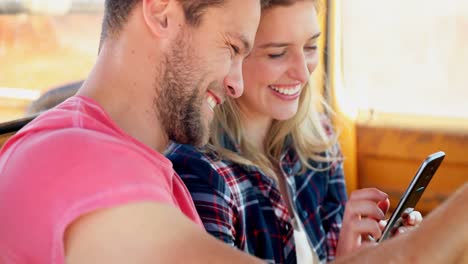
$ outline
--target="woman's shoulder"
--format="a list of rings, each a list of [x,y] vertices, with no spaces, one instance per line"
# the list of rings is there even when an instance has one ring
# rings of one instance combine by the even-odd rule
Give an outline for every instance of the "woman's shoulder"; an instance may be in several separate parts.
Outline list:
[[[190,162],[201,163],[206,163],[210,165],[215,169],[218,167],[229,166],[230,162],[222,159],[221,155],[217,153],[214,149],[207,145],[202,147],[196,147],[192,145],[184,144],[171,143],[168,147],[165,152],[165,156],[174,163],[178,163],[183,162],[185,163]]]
[[[165,154],[168,159],[173,160],[171,159],[184,158],[201,158],[204,154],[201,148],[186,144],[179,144],[171,142],[165,151]]]
[[[316,155],[302,160],[299,156],[297,152],[293,147],[289,148],[287,154],[283,158],[282,165],[290,170],[287,171],[294,175],[302,177],[308,175],[314,175],[314,177],[323,177],[328,178],[338,172],[342,171],[343,161],[343,157],[340,148],[339,143],[336,143],[326,150],[314,154]]]
[[[171,143],[165,153],[166,157],[172,162],[174,170],[179,174],[184,181],[185,181],[189,178],[203,181],[211,185],[216,188],[220,188],[220,186],[227,186],[227,182],[231,182],[233,177],[235,177],[235,170],[232,168],[236,165],[226,160],[223,160],[217,152],[208,146],[202,147],[195,147],[191,145]]]
[[[206,147],[196,147],[191,145],[185,144],[181,144],[171,143],[168,147],[165,152],[165,156],[172,162],[175,169],[181,166],[194,169],[201,167],[205,170],[209,168],[216,170],[216,166],[214,165],[219,165],[220,162],[222,162],[216,152]]]

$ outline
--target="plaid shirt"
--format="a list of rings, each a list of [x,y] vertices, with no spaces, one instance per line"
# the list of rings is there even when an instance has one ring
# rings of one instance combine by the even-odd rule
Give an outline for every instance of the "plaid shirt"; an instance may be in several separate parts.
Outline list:
[[[258,257],[270,263],[296,263],[296,256],[293,233],[293,226],[288,207],[279,190],[277,183],[257,167],[237,164],[227,160],[223,160],[213,151],[195,148],[189,145],[171,144],[166,153],[168,158],[173,162],[174,168],[183,180],[191,194],[198,212],[207,231],[217,238],[250,254]],[[288,149],[282,156],[281,167],[287,178],[287,183],[292,200],[305,229],[307,236],[321,263],[334,259],[344,211],[344,205],[347,199],[342,167],[342,163],[310,162],[316,168],[331,168],[323,171],[309,170],[301,174],[301,165],[294,149]],[[225,145],[233,151],[239,151],[235,145],[228,141]]]

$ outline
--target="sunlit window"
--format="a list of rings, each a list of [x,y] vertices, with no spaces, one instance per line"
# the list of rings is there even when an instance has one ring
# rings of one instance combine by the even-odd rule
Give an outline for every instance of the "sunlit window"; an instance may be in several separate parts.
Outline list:
[[[350,1],[342,1],[342,22],[343,72],[346,101],[361,110],[372,110],[391,113],[404,113],[451,117],[468,117],[468,1],[462,0],[439,1],[433,0],[399,0],[387,1],[365,0],[354,0]]]
[[[0,122],[23,116],[26,108],[30,102],[38,98],[45,91],[84,79],[88,74],[95,61],[97,55],[103,11],[103,0],[38,0],[18,1],[0,0]]]

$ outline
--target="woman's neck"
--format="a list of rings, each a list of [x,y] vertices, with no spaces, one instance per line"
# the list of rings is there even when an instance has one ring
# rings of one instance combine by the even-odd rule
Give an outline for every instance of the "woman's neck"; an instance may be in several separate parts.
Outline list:
[[[243,129],[244,137],[255,149],[263,153],[265,149],[264,142],[273,120],[271,118],[263,116],[252,114],[254,113],[247,113],[243,112],[241,121]]]
[[[244,132],[245,137],[255,148],[257,150],[266,155],[265,151],[264,142],[269,129],[270,129],[273,120],[270,118],[251,115],[244,115],[242,121]],[[285,177],[281,168],[278,164],[279,161],[270,160],[272,167],[265,171],[266,175],[271,178],[277,182],[279,191],[287,206],[291,217],[294,217],[290,199],[288,191],[288,188]]]

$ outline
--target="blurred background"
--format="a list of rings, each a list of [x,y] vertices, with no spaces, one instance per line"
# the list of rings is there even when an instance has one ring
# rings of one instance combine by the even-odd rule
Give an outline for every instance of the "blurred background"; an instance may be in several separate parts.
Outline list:
[[[48,90],[84,79],[88,74],[96,58],[99,44],[101,23],[103,14],[104,0],[38,0],[20,1],[0,0],[0,122],[11,120],[23,116],[28,105]]]
[[[355,0],[351,1],[342,1],[343,28],[343,74],[345,83],[349,90],[346,98],[354,98],[346,101],[351,108],[368,109],[390,113],[402,113],[443,117],[455,117],[468,118],[468,6],[468,1],[458,0],[437,1],[433,0],[395,0],[391,1],[371,0]]]
[[[346,90],[338,99],[350,116],[361,110],[374,110],[389,113],[404,113],[435,116],[468,118],[468,109],[465,105],[468,98],[468,73],[468,1],[458,0],[449,0],[443,3],[435,0],[390,1],[368,0],[330,1],[340,3],[342,46],[342,57],[341,68]],[[21,116],[21,107],[53,87],[84,79],[92,66],[97,54],[104,0],[0,0],[0,95],[1,101],[0,122]],[[14,104],[7,99],[25,101]]]
[[[447,152],[447,157],[420,203],[420,210],[427,212],[436,206],[468,179],[468,104],[468,0],[438,0],[355,0],[351,1],[329,0],[321,14],[322,26],[324,33],[321,39],[322,61],[321,66],[313,76],[313,81],[336,111],[336,125],[340,128],[348,190],[371,186],[380,188],[390,194],[394,206],[414,175],[421,162],[428,154],[441,150]],[[46,92],[75,84],[86,78],[97,56],[104,0],[0,0],[0,122],[7,122],[25,116],[29,105]]]

